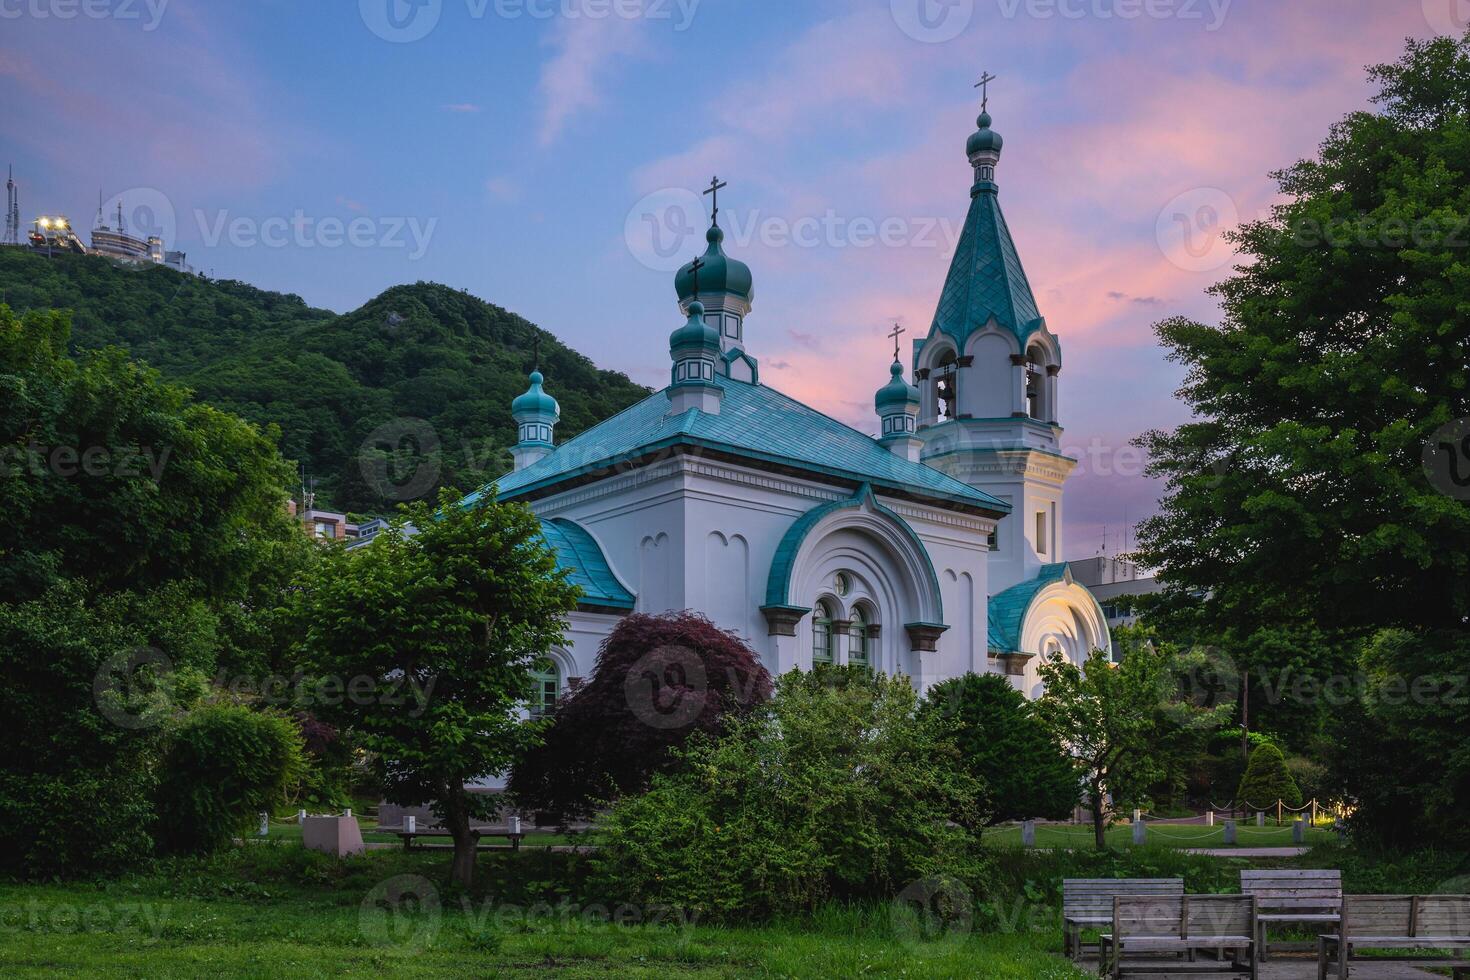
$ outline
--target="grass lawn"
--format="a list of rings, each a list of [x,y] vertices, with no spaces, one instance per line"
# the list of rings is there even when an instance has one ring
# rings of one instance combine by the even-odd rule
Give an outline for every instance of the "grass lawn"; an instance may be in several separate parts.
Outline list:
[[[446,855],[379,851],[339,864],[291,845],[262,843],[209,859],[166,863],[157,873],[98,884],[0,885],[0,976],[11,977],[467,977],[679,977],[818,976],[984,977],[1080,980],[1084,976],[1059,957],[1060,929],[984,934],[961,927],[933,936],[886,906],[826,910],[812,919],[756,928],[724,928],[674,921],[653,923],[658,914],[624,907],[625,925],[601,921],[609,909],[529,900],[552,885],[551,853],[481,855],[479,885],[474,895],[456,895],[441,885]],[[394,882],[409,882],[433,900],[389,898]]]
[[[1151,846],[1186,848],[1202,847],[1217,848],[1227,847],[1223,840],[1224,828],[1222,822],[1214,827],[1191,824],[1148,824],[1147,844]],[[1092,826],[1039,824],[1036,833],[1037,848],[1091,848],[1094,840]],[[1237,825],[1237,847],[1293,846],[1291,826],[1275,827],[1268,819],[1267,826],[1260,828],[1242,823]],[[984,836],[986,843],[996,847],[1021,847],[1021,832],[1019,827],[1005,827],[987,831]],[[1130,825],[1119,823],[1106,831],[1108,846],[1115,848],[1132,847],[1132,830]],[[1328,829],[1308,828],[1305,842],[1310,846],[1336,841],[1336,835]]]

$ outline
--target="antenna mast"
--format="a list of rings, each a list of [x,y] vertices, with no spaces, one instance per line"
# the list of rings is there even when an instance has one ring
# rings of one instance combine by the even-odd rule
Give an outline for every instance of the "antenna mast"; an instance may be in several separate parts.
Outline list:
[[[7,191],[7,204],[5,234],[2,244],[9,245],[19,245],[20,223],[18,201],[18,191],[13,178],[13,164],[9,169],[6,187]]]

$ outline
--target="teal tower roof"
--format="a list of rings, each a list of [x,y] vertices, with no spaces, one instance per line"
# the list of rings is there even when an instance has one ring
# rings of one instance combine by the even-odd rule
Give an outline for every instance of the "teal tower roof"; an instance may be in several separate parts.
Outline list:
[[[1044,325],[1018,253],[999,204],[994,172],[1004,141],[990,127],[991,117],[983,111],[978,120],[980,127],[969,139],[966,152],[975,168],[976,179],[971,190],[972,201],[938,303],[931,332],[938,331],[948,334],[962,350],[968,335],[985,327],[992,316],[1001,327],[1012,332],[1023,349],[1030,334]]]
[[[544,376],[538,371],[534,371],[529,375],[530,387],[526,392],[514,399],[511,406],[513,419],[518,422],[536,421],[549,416],[553,422],[559,418],[559,403],[543,390]]]
[[[879,417],[918,408],[920,394],[918,389],[904,380],[904,366],[897,359],[890,367],[891,380],[876,392],[875,407]]]
[[[722,247],[725,232],[716,224],[712,224],[706,235],[708,246],[702,258],[702,265],[698,271],[697,281],[700,294],[727,293],[736,295],[750,302],[753,298],[753,279],[749,268],[745,263],[727,256]],[[696,279],[691,261],[677,271],[675,281],[676,291],[681,304],[695,298]]]
[[[705,351],[718,353],[720,348],[720,332],[704,319],[705,310],[702,303],[695,301],[690,304],[686,323],[672,332],[669,341],[671,354],[677,361],[681,353],[696,351]]]

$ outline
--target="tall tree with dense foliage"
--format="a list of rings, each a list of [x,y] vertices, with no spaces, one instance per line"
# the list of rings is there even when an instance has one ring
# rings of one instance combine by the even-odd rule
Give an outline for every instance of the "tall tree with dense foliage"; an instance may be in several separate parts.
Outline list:
[[[541,745],[529,751],[513,770],[509,788],[523,805],[562,821],[588,817],[621,795],[646,789],[652,774],[667,769],[674,760],[670,750],[685,743],[693,733],[720,735],[729,719],[770,698],[772,681],[757,655],[739,635],[719,628],[702,615],[686,611],[661,615],[635,614],[623,618],[600,646],[592,677],[556,706],[554,720]]]
[[[1059,819],[1069,816],[1080,797],[1079,775],[1072,760],[1037,714],[1033,705],[1001,674],[969,674],[934,685],[924,698],[923,711],[940,719],[956,749],[961,763],[982,788],[980,809],[985,827],[1023,819]]]
[[[364,548],[331,551],[319,572],[302,582],[302,656],[317,674],[339,686],[341,697],[326,699],[315,710],[325,720],[352,728],[358,745],[372,753],[387,801],[408,806],[431,805],[454,841],[452,880],[467,886],[472,881],[476,844],[470,822],[493,816],[498,799],[466,787],[505,770],[537,739],[537,727],[520,717],[530,693],[530,669],[562,638],[579,593],[566,579],[533,514],[524,505],[499,503],[491,496],[479,506],[464,508],[446,491],[437,510],[416,503]]]
[[[1290,807],[1300,807],[1302,800],[1302,794],[1287,766],[1286,759],[1281,751],[1275,744],[1267,742],[1252,751],[1247,767],[1235,794],[1236,803],[1243,808],[1265,809],[1274,807],[1279,801]]]
[[[1267,218],[1243,224],[1233,237],[1246,262],[1213,290],[1223,309],[1218,326],[1173,318],[1158,325],[1159,338],[1188,373],[1180,393],[1197,419],[1176,429],[1144,435],[1152,473],[1168,483],[1160,514],[1140,527],[1140,561],[1157,567],[1167,588],[1161,605],[1149,611],[1165,634],[1222,643],[1251,675],[1252,721],[1289,731],[1343,714],[1320,693],[1323,679],[1356,673],[1355,654],[1381,629],[1415,630],[1422,643],[1453,654],[1470,612],[1470,510],[1456,472],[1470,466],[1456,421],[1470,417],[1470,37],[1409,42],[1401,61],[1370,68],[1378,112],[1356,111],[1332,127],[1316,159],[1300,161],[1275,175],[1285,199]],[[1432,749],[1443,762],[1465,750],[1462,737]]]

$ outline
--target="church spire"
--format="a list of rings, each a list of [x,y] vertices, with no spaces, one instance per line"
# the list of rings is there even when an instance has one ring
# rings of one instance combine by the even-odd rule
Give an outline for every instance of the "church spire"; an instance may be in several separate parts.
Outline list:
[[[555,449],[554,430],[560,418],[559,406],[556,400],[543,391],[544,378],[538,365],[529,375],[530,388],[512,401],[512,416],[518,427],[518,443],[511,449],[516,470],[521,470],[548,455]],[[539,335],[537,341],[537,360],[539,363]]]
[[[904,379],[904,368],[900,358],[899,337],[906,331],[896,324],[890,336],[894,341],[894,360],[890,368],[890,381],[876,392],[875,409],[881,421],[880,444],[895,454],[915,462],[919,460],[922,443],[917,434],[917,420],[920,404],[920,391]]]
[[[705,317],[718,334],[722,351],[745,350],[743,323],[751,308],[753,300],[753,279],[749,268],[745,263],[727,256],[723,248],[725,233],[718,223],[718,193],[729,185],[715,176],[704,193],[712,198],[712,221],[706,235],[707,249],[700,258],[701,266],[696,278],[692,262],[682,267],[676,274],[675,285],[681,309],[687,312],[691,304],[698,299],[705,311]]]

